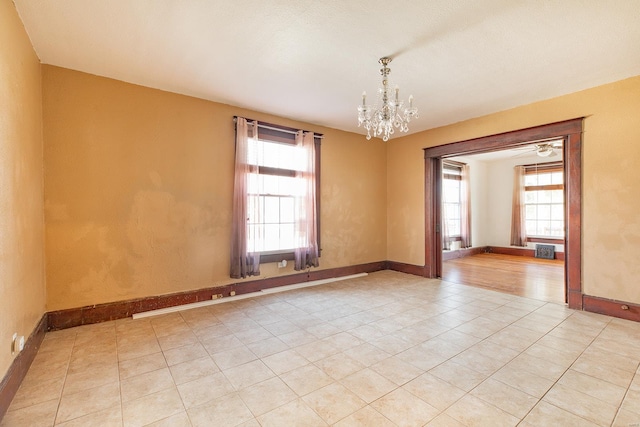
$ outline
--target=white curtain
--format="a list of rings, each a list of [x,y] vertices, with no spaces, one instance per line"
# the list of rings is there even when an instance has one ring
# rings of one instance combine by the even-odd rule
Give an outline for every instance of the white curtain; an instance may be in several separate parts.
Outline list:
[[[296,178],[302,179],[300,193],[296,196],[295,205],[295,225],[294,236],[296,244],[296,248],[294,251],[295,260],[294,269],[299,271],[311,267],[319,267],[319,250],[317,242],[317,229],[316,225],[317,221],[316,190],[316,173],[315,169],[316,161],[315,157],[314,134],[311,132],[298,131],[296,135],[296,145],[304,150],[307,161],[304,170],[296,173]]]
[[[461,248],[468,248],[472,246],[471,235],[471,211],[470,188],[470,172],[469,165],[465,164],[461,166],[460,209],[460,217],[461,225],[460,223],[461,235]]]
[[[523,247],[527,246],[527,241],[525,215],[525,170],[524,166],[515,166],[514,171],[513,196],[512,211],[511,238],[510,244],[513,246],[519,246]]]
[[[451,243],[449,227],[448,225],[449,223],[448,208],[447,210],[445,204],[443,200],[441,212],[442,210],[442,250],[451,250]]]
[[[236,142],[234,188],[232,208],[232,228],[230,278],[242,278],[260,274],[260,255],[258,246],[262,238],[262,227],[249,225],[250,221],[255,224],[260,223],[259,217],[260,213],[258,199],[249,201],[249,189],[256,186],[258,178],[258,167],[255,161],[251,162],[249,156],[249,140],[257,135],[258,127],[257,122],[248,123],[245,118],[237,117],[236,122]]]

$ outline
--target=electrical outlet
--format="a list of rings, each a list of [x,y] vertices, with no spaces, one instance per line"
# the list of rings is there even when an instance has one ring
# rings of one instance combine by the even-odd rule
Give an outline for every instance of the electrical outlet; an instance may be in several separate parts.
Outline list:
[[[223,295],[221,294],[213,294],[212,296],[212,300],[218,299],[223,297]]]
[[[234,291],[230,291],[230,296],[235,296],[236,294],[236,292]]]

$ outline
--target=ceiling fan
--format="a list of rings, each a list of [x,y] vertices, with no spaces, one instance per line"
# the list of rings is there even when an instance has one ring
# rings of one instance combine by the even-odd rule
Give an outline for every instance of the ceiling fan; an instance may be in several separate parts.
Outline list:
[[[558,155],[558,152],[561,152],[563,145],[563,140],[557,140],[553,141],[540,142],[522,148],[527,151],[519,155],[524,155],[533,152],[535,152],[537,156],[542,157],[553,157]]]

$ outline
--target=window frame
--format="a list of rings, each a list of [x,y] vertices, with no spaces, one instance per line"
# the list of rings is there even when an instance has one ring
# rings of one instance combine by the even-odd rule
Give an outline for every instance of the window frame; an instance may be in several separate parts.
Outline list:
[[[536,175],[540,173],[562,172],[563,182],[562,184],[555,184],[528,186],[524,188],[525,193],[528,191],[555,190],[563,190],[563,212],[565,212],[566,197],[565,192],[565,178],[564,161],[557,161],[538,164],[522,165],[525,169],[525,175]],[[566,217],[563,217],[563,237],[541,236],[527,236],[527,242],[538,243],[563,244],[566,237]],[[526,222],[526,213],[524,219]]]
[[[445,160],[442,164],[443,192],[442,202],[444,210],[446,204],[444,194],[444,181],[448,179],[451,180],[462,181],[462,169],[463,163],[450,160]],[[461,209],[462,201],[462,197],[460,184],[459,183],[458,192],[458,214],[460,226],[459,227],[459,234],[450,234],[448,237],[449,242],[462,241],[462,207]],[[449,170],[456,170],[458,173],[446,173],[447,168]]]
[[[295,145],[295,137],[298,130],[293,128],[264,122],[258,121],[257,140],[261,141],[285,144]],[[321,257],[322,250],[321,241],[321,192],[320,194],[321,187],[320,183],[321,179],[321,142],[323,135],[314,132],[315,168],[316,212],[316,227],[318,250],[318,256]],[[294,250],[259,251],[261,264],[266,263],[278,262],[284,260],[291,261],[295,259]],[[258,166],[258,175],[270,175],[295,177],[296,171],[293,170],[262,166]]]

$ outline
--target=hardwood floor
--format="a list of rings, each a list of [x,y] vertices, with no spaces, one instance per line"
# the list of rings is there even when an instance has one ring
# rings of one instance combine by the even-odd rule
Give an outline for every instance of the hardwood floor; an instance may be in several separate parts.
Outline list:
[[[442,279],[451,282],[489,289],[520,296],[558,303],[564,303],[565,299],[564,280],[564,262],[560,260],[549,260],[529,257],[485,253],[444,261]]]

